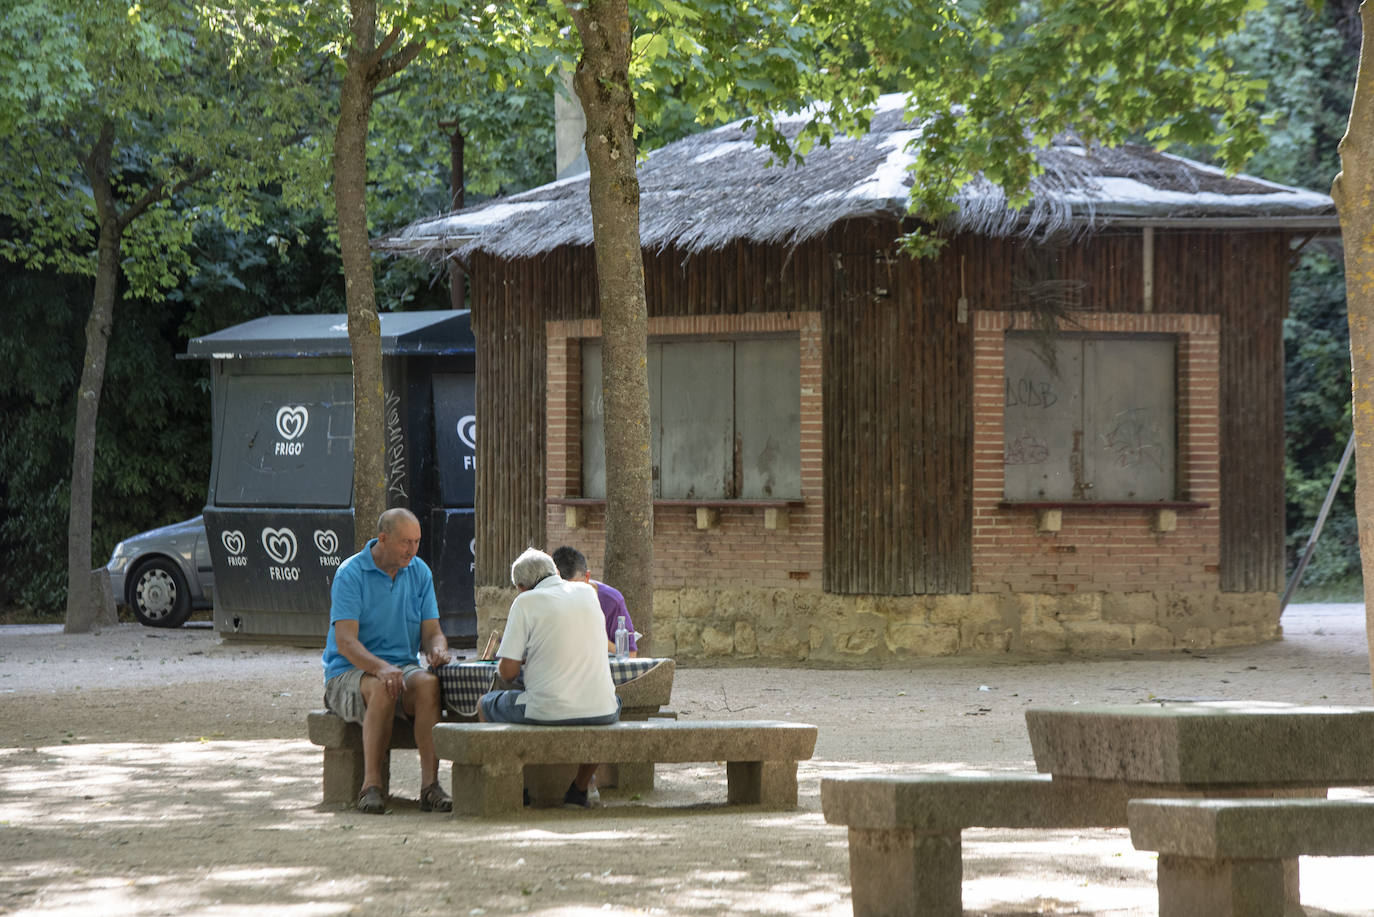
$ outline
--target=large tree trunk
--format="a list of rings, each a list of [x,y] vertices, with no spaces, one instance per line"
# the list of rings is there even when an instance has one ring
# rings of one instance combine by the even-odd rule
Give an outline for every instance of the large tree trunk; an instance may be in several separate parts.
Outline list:
[[[1356,440],[1356,502],[1366,610],[1367,636],[1370,653],[1374,659],[1374,36],[1374,9],[1367,0],[1359,6],[1363,32],[1359,67],[1347,132],[1340,144],[1341,171],[1333,183],[1332,194],[1339,212],[1344,246],[1350,344],[1352,359],[1352,387],[1353,421]]]
[[[369,245],[366,201],[367,139],[374,86],[372,82],[376,43],[376,4],[371,0],[350,0],[352,41],[347,52],[347,67],[340,93],[340,108],[335,137],[334,188],[338,230],[345,283],[348,333],[351,345],[354,407],[353,436],[353,463],[354,547],[359,550],[375,532],[376,521],[386,506],[386,484],[384,411],[385,399],[380,339],[380,320],[376,309],[374,276]]]
[[[623,591],[636,626],[646,637],[640,644],[641,653],[650,653],[653,629],[653,516],[647,347],[647,313],[640,234],[639,191],[634,135],[635,109],[628,74],[631,31],[626,0],[592,0],[570,9],[584,49],[573,80],[586,117],[586,143],[602,327],[605,416],[606,511],[605,580]]]
[[[114,131],[107,124],[86,162],[87,176],[91,182],[99,227],[96,280],[91,312],[85,329],[86,349],[78,392],[74,433],[68,533],[68,586],[64,631],[68,633],[87,633],[106,611],[91,584],[92,559],[93,483],[96,430],[117,287],[123,225],[118,218],[108,172]]]

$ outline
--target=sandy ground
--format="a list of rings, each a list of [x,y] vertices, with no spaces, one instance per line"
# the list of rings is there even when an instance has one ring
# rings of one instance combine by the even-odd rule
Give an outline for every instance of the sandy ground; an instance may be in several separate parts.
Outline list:
[[[1261,647],[1103,658],[938,660],[898,670],[678,668],[672,707],[685,718],[789,719],[820,726],[816,757],[800,766],[801,806],[795,814],[726,808],[723,766],[661,766],[656,791],[636,800],[607,791],[598,811],[543,810],[501,823],[419,813],[415,754],[396,752],[391,811],[383,818],[320,806],[320,752],[305,740],[304,715],[321,704],[319,651],[225,643],[207,627],[164,632],[125,624],[97,635],[65,636],[56,627],[0,627],[0,914],[142,915],[531,914],[850,914],[846,838],[820,815],[819,777],[848,772],[1033,772],[1023,713],[1028,706],[1147,702],[1153,699],[1243,699],[1366,705],[1372,702],[1362,605],[1303,605],[1287,610],[1284,640]],[[1124,830],[1044,832],[966,831],[964,900],[967,914],[1155,915],[1154,855],[1134,851]],[[1303,860],[1303,898],[1311,913],[1374,917],[1373,858]]]

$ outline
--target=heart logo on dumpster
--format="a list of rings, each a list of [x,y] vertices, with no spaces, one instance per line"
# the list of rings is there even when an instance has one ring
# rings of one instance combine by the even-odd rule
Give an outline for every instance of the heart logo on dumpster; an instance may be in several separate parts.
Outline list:
[[[336,534],[333,530],[315,530],[313,534],[314,544],[321,554],[328,555],[332,555],[336,553],[338,549],[338,538]]]
[[[475,415],[465,415],[458,421],[457,428],[457,433],[461,441],[469,448],[475,450],[476,445],[475,441],[476,437],[476,420]]]
[[[276,418],[276,426],[279,433],[285,440],[293,440],[303,434],[308,424],[309,419],[308,410],[303,406],[284,406],[277,411]]]
[[[227,530],[222,533],[221,540],[224,547],[231,555],[241,555],[245,549],[246,543],[242,531],[238,530]]]
[[[261,538],[263,546],[270,558],[278,564],[287,564],[295,558],[297,550],[296,535],[288,528],[275,529],[263,528]]]

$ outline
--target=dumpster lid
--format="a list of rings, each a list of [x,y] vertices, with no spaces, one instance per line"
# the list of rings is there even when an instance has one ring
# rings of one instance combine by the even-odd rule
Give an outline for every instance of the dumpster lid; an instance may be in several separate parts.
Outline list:
[[[224,359],[255,357],[321,357],[350,356],[351,348],[347,333],[347,316],[340,314],[325,314],[265,316],[190,340],[185,358]],[[382,354],[387,355],[433,355],[474,354],[475,344],[470,327],[470,310],[380,312]]]

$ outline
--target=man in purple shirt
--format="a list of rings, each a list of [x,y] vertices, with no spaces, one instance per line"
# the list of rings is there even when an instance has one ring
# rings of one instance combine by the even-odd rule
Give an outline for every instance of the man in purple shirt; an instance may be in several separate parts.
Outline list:
[[[575,548],[566,545],[553,550],[552,557],[561,578],[567,581],[585,582],[594,586],[604,617],[609,651],[614,651],[615,645],[614,640],[619,618],[623,617],[628,636],[629,656],[637,657],[637,646],[633,624],[622,594],[611,586],[591,579],[585,556]]]

